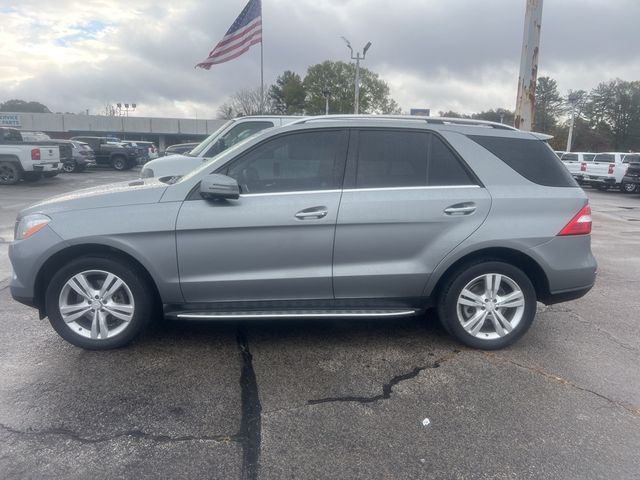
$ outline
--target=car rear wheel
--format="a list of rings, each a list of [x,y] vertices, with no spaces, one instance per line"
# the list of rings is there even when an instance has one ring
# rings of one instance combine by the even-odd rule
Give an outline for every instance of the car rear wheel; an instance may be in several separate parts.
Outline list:
[[[8,162],[0,162],[0,184],[5,185],[12,185],[18,183],[20,179],[20,171],[16,164]]]
[[[122,171],[126,169],[127,169],[127,163],[125,158],[121,156],[115,156],[112,161],[112,165],[115,170]]]
[[[632,183],[623,182],[621,185],[621,191],[624,193],[630,194],[634,193],[638,190],[637,185],[638,184]]]
[[[117,348],[125,345],[135,338],[149,322],[152,314],[153,296],[143,273],[136,268],[111,259],[99,257],[82,257],[71,262],[58,271],[53,277],[46,292],[46,308],[51,324],[58,334],[74,345],[87,349],[99,350]]]
[[[490,350],[502,348],[512,344],[522,336],[532,324],[536,311],[536,294],[530,280],[522,270],[509,264],[499,261],[486,260],[460,268],[450,276],[443,287],[438,306],[439,316],[446,329],[460,341],[470,347]]]

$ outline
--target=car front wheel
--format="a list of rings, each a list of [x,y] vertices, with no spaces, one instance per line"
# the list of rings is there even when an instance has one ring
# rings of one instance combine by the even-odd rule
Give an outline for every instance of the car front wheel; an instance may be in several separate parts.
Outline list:
[[[512,344],[522,336],[532,324],[536,311],[536,295],[533,285],[525,273],[518,268],[504,262],[487,260],[466,266],[453,273],[445,283],[439,301],[439,316],[446,329],[460,341],[470,347],[489,350],[502,348]]]
[[[112,165],[115,170],[122,171],[128,168],[127,162],[125,158],[121,156],[115,156],[112,161]]]
[[[133,340],[147,325],[151,317],[153,296],[142,272],[138,269],[115,260],[99,257],[80,257],[59,270],[53,277],[46,292],[46,308],[50,322],[59,335],[72,344],[86,349],[101,350],[121,347]]]

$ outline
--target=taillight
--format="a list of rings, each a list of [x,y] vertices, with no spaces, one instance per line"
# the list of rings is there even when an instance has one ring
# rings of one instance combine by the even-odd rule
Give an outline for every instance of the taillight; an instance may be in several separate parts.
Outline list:
[[[41,159],[41,154],[40,149],[36,148],[31,150],[31,160],[36,161],[40,161]]]
[[[615,164],[609,164],[608,170],[608,174],[614,174],[614,172]]]
[[[580,168],[580,169],[582,172],[586,172],[587,168],[587,166],[586,162],[582,162]]]
[[[558,236],[581,235],[590,234],[592,229],[592,219],[590,206],[586,205],[572,219],[559,233]]]

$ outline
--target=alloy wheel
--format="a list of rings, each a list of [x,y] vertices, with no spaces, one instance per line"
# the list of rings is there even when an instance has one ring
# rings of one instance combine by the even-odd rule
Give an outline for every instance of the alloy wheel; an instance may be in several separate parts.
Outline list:
[[[109,272],[101,270],[88,270],[76,274],[65,283],[60,293],[58,303],[61,316],[65,324],[76,334],[86,338],[101,340],[112,338],[121,333],[129,326],[135,311],[135,302],[130,288],[121,278]]]
[[[484,340],[492,340],[504,337],[510,334],[522,320],[525,308],[525,297],[523,291],[514,280],[505,275],[494,273],[488,273],[472,279],[461,291],[457,300],[457,318],[466,332],[474,337]]]

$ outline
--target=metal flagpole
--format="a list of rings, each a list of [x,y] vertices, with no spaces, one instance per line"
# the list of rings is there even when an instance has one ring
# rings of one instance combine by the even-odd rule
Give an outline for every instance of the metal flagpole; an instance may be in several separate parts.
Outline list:
[[[260,113],[263,114],[264,106],[264,82],[263,77],[264,79],[263,68],[263,38],[262,36],[261,43],[261,94]]]

